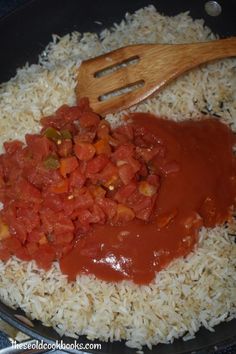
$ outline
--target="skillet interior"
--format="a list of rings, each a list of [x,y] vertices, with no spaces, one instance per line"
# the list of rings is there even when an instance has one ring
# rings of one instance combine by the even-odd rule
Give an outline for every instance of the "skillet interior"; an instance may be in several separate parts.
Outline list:
[[[167,15],[174,15],[180,12],[190,10],[191,17],[198,18],[203,18],[208,26],[222,37],[236,35],[236,27],[234,15],[236,11],[236,4],[234,0],[220,1],[223,11],[219,17],[209,17],[204,10],[205,1],[197,0],[174,2],[170,0],[138,0],[134,1],[130,0],[88,0],[84,1],[80,0],[31,0],[27,5],[5,17],[0,22],[1,44],[0,67],[0,82],[6,81],[15,74],[16,68],[24,65],[26,61],[30,63],[36,62],[39,54],[50,40],[52,33],[63,35],[74,30],[96,32],[101,31],[104,27],[108,27],[122,18],[127,11],[131,12],[149,4],[154,4],[159,11]],[[219,348],[236,343],[236,319],[228,323],[223,323],[217,326],[214,334],[202,328],[194,340],[186,342],[179,340],[170,345],[159,345],[153,348],[152,353],[165,354],[176,354],[194,352],[204,353],[213,351],[215,346]],[[20,310],[15,311],[0,303],[0,316],[24,332],[35,338],[53,341],[61,339],[53,329],[44,326],[38,321],[34,321],[34,327],[30,328],[15,318],[14,313],[23,314]],[[115,343],[102,343],[102,350],[98,353],[135,353],[136,351],[126,347],[123,342]],[[90,342],[84,337],[80,337],[79,342],[84,343]],[[74,341],[66,337],[62,339],[68,343]],[[102,27],[93,21],[102,21]],[[145,353],[150,353],[149,349],[144,349]]]

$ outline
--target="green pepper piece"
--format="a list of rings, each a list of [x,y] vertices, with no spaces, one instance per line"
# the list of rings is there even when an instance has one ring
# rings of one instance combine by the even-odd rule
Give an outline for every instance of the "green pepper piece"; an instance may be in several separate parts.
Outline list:
[[[45,130],[44,134],[46,137],[55,141],[57,141],[61,139],[61,135],[60,132],[58,132],[55,128],[51,127],[49,127]]]
[[[60,164],[60,163],[57,158],[58,157],[56,157],[52,155],[48,155],[43,162],[45,167],[48,169],[55,169],[59,168]]]
[[[62,139],[69,140],[67,139],[71,140],[72,138],[72,136],[69,130],[61,130],[61,135]]]

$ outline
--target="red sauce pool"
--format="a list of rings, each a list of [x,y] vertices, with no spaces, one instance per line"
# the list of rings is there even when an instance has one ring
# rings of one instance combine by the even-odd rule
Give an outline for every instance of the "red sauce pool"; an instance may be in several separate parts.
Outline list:
[[[148,129],[156,137],[156,141],[164,147],[163,153],[156,156],[152,166],[157,170],[162,178],[154,212],[149,223],[136,219],[121,226],[103,225],[96,225],[90,233],[85,237],[78,240],[73,250],[60,260],[61,270],[73,280],[80,273],[93,274],[99,278],[110,281],[118,281],[124,279],[128,279],[140,284],[148,283],[153,280],[156,271],[160,270],[177,257],[185,256],[192,250],[198,239],[198,233],[201,226],[213,227],[230,219],[235,202],[236,192],[236,166],[232,148],[235,141],[233,134],[227,126],[215,119],[211,118],[198,121],[186,121],[178,123],[171,121],[157,118],[149,114],[138,113],[131,115],[133,127]]]

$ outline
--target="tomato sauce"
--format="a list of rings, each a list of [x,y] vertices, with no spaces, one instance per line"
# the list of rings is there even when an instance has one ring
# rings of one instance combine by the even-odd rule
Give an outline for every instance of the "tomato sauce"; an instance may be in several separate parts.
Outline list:
[[[177,258],[188,254],[197,243],[199,230],[202,226],[211,227],[230,221],[235,206],[236,188],[236,165],[233,150],[235,139],[230,129],[215,118],[203,118],[199,121],[186,121],[178,123],[143,113],[130,114],[127,123],[115,129],[91,110],[86,99],[82,99],[76,107],[62,106],[52,116],[41,118],[42,128],[41,134],[26,134],[26,144],[19,141],[5,142],[5,154],[0,155],[0,200],[3,204],[3,208],[0,212],[0,259],[7,260],[13,255],[23,260],[35,260],[40,268],[49,269],[54,261],[59,261],[61,269],[73,281],[79,273],[93,274],[99,278],[111,281],[130,280],[140,284],[148,283],[153,280],[155,273]]]

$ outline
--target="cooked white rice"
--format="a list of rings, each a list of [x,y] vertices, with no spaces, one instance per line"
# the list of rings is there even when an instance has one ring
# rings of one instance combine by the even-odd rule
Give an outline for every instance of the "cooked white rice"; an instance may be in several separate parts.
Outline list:
[[[34,262],[21,262],[14,258],[5,263],[0,262],[0,297],[3,302],[12,307],[20,306],[30,318],[40,319],[47,326],[53,326],[61,335],[66,334],[76,338],[80,334],[86,334],[89,339],[114,340],[125,339],[128,346],[140,349],[145,343],[149,347],[160,342],[168,343],[181,336],[187,339],[192,338],[202,325],[211,330],[219,322],[236,317],[236,246],[233,236],[228,236],[226,227],[217,227],[212,230],[202,229],[198,248],[185,259],[176,260],[166,269],[157,274],[154,282],[147,286],[139,286],[127,281],[112,283],[98,280],[93,276],[78,276],[76,282],[68,284],[66,276],[62,275],[56,263],[49,272],[38,269]],[[161,16],[153,6],[137,11],[134,15],[127,14],[122,22],[111,29],[104,30],[100,35],[88,33],[82,34],[76,32],[63,37],[53,36],[53,40],[41,55],[37,64],[18,69],[16,76],[0,87],[0,124],[1,142],[14,138],[22,139],[27,132],[38,131],[39,127],[38,121],[41,116],[50,114],[63,103],[75,104],[75,74],[80,61],[127,44],[148,42],[153,43],[184,43],[210,40],[216,38],[201,20],[192,20],[188,13],[183,13],[173,17]],[[236,59],[229,59],[204,66],[185,75],[174,82],[153,98],[131,109],[133,110],[148,111],[177,120],[189,117],[198,117],[204,112],[219,116],[236,131]],[[113,122],[117,121],[118,115],[110,115],[109,119]]]

